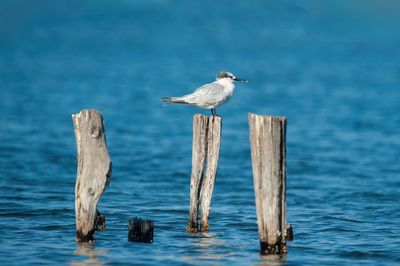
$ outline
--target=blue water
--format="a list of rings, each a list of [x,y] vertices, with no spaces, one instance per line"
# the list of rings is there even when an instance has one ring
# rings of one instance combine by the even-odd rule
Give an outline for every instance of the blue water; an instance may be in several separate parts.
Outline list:
[[[400,5],[393,1],[338,1],[329,4],[318,1],[191,1],[178,0],[120,1],[19,1],[2,0],[0,7],[0,264],[136,264],[140,265],[229,264],[235,265],[356,264],[391,265],[400,263],[400,38],[398,33]],[[287,116],[287,218],[294,228],[294,241],[289,243],[286,257],[260,257],[253,187],[247,113]],[[210,233],[194,235],[185,233],[188,216],[193,114],[200,112],[209,115],[209,111],[190,106],[168,105],[159,101],[162,96],[177,96],[188,93],[204,83],[213,81],[217,72],[225,70],[250,81],[238,84],[231,100],[216,110],[223,118],[221,153],[210,218]],[[76,146],[71,115],[87,108],[101,111],[105,120],[107,143],[113,165],[111,184],[100,200],[98,209],[106,215],[107,231],[95,233],[96,244],[76,244],[75,237],[74,189],[76,174]],[[155,221],[154,244],[140,244],[127,241],[129,218],[137,216]]]

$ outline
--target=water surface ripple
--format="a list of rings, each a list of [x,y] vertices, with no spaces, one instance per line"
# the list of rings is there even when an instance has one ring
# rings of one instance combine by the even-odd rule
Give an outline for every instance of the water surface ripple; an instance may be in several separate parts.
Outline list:
[[[349,17],[359,9],[350,5],[347,14],[332,11],[328,4],[306,4],[301,1],[201,1],[85,1],[60,1],[56,6],[52,1],[44,0],[38,6],[30,1],[3,1],[0,5],[0,150],[0,264],[134,264],[141,265],[230,264],[234,265],[359,264],[389,265],[400,264],[400,170],[400,78],[399,35],[392,35],[395,17],[369,2],[361,8],[374,10],[369,17],[360,11],[356,24]],[[283,257],[260,257],[254,199],[247,113],[287,116],[287,217],[294,229],[294,241],[288,244],[288,254]],[[224,69],[250,81],[237,85],[233,98],[217,111],[223,118],[221,153],[210,218],[210,234],[185,234],[188,216],[193,114],[200,112],[208,115],[210,111],[188,106],[167,105],[160,102],[160,97],[182,95],[207,82],[213,81],[215,73]],[[76,174],[76,147],[71,115],[85,108],[101,110],[105,121],[107,142],[113,165],[111,184],[100,200],[99,209],[107,216],[107,231],[96,232],[96,244],[75,244],[74,190]],[[155,221],[154,244],[140,244],[127,241],[128,219],[137,216]],[[19,2],[24,4],[24,13],[20,14]]]

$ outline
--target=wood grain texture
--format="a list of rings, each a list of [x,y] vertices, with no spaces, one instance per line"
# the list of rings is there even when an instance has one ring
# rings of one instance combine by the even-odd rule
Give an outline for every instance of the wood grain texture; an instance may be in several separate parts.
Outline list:
[[[100,198],[105,189],[109,186],[112,169],[110,157],[106,146],[105,129],[103,119],[100,112],[93,110],[83,110],[78,114],[72,115],[75,130],[75,134],[77,145],[77,156],[78,166],[75,190],[76,233],[76,241],[88,242],[93,241],[95,226],[96,228],[97,205]]]
[[[222,118],[218,116],[210,116],[209,120],[208,133],[207,137],[208,141],[207,146],[208,146],[207,155],[207,167],[204,179],[202,183],[201,192],[201,207],[200,232],[208,232],[209,230],[208,218],[210,213],[212,196],[215,183],[218,165],[219,155],[220,150],[221,126]]]
[[[260,238],[261,253],[266,254],[274,253],[281,254],[286,252],[286,187],[286,118],[282,117],[261,116],[253,114],[249,114],[251,153],[257,214],[258,229]]]
[[[193,120],[193,136],[192,159],[191,181],[190,190],[190,209],[189,220],[188,225],[186,231],[192,233],[198,232],[198,209],[200,197],[200,192],[202,179],[206,162],[207,146],[208,119],[208,117],[201,114],[195,114]]]

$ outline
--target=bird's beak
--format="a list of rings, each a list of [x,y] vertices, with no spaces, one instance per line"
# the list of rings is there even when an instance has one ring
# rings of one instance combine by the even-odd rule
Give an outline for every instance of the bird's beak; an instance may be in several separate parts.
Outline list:
[[[234,81],[240,81],[247,82],[249,81],[239,78],[234,78]]]

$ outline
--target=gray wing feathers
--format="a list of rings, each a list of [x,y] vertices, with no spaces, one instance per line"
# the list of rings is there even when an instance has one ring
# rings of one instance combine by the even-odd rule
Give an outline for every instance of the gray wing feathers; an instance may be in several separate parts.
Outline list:
[[[189,104],[197,106],[201,108],[215,108],[215,106],[218,106],[225,102],[230,98],[231,94],[225,93],[225,89],[223,85],[218,83],[214,82],[213,83],[207,84],[195,90],[193,93],[185,95],[181,97],[166,97],[161,100],[167,102],[185,104]]]
[[[201,105],[201,106],[213,104],[218,102],[222,100],[224,96],[224,87],[221,85],[217,83],[211,83],[203,86],[197,89],[191,94],[186,95],[180,98],[186,102],[190,104]]]

